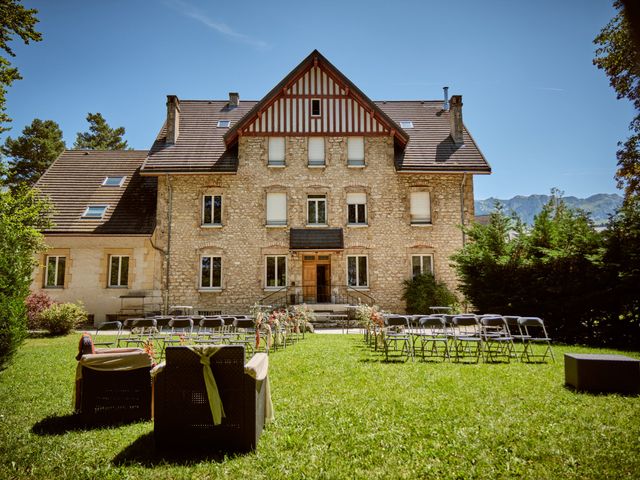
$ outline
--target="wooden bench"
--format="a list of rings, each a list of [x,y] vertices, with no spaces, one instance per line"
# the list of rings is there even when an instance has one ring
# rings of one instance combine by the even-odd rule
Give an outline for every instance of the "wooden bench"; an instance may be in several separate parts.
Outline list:
[[[640,394],[640,360],[621,355],[603,354],[589,354],[565,353],[565,384],[573,387],[577,390],[600,393]]]

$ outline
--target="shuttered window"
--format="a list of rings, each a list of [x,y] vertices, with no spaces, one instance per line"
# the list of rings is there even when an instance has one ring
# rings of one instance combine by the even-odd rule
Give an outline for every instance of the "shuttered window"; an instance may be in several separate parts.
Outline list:
[[[410,199],[410,208],[411,224],[431,224],[430,196],[429,192],[412,192]]]
[[[267,221],[267,225],[287,225],[287,202],[286,193],[267,193]]]
[[[364,137],[348,137],[348,166],[364,166],[365,164],[364,141]]]
[[[324,138],[320,137],[310,137],[308,143],[308,157],[309,165],[325,165],[325,151]]]
[[[285,137],[269,137],[268,164],[277,166],[281,165],[285,165]]]
[[[347,193],[348,219],[348,224],[367,224],[366,211],[366,193]]]

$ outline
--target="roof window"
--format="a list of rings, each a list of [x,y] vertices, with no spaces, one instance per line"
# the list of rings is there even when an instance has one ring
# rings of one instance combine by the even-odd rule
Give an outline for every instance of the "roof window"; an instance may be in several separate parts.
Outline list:
[[[413,122],[409,120],[402,120],[404,121],[400,121],[400,126],[404,129],[410,128],[414,128]]]
[[[102,186],[121,187],[124,182],[125,178],[124,176],[107,176],[102,183]]]
[[[217,127],[222,128],[228,128],[230,125],[230,120],[218,120],[217,125]]]
[[[86,209],[81,218],[94,219],[102,219],[108,207],[108,205],[89,205]]]

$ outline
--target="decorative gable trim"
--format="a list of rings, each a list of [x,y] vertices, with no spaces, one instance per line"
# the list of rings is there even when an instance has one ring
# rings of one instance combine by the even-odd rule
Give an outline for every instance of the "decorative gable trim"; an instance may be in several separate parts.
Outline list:
[[[408,140],[408,135],[349,80],[315,49],[311,54],[286,77],[233,127],[224,137],[227,146],[232,145],[240,135],[279,136],[290,135],[301,136],[324,135],[330,136],[371,135],[394,136],[400,145],[404,146]],[[319,103],[319,115],[317,109]]]

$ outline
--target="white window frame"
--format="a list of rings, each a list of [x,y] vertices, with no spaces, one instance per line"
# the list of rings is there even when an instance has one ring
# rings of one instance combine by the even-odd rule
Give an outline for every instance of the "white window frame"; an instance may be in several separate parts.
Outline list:
[[[91,205],[87,206],[82,216],[82,218],[87,219],[100,219],[104,218],[105,215],[109,206],[110,205]],[[89,213],[91,209],[98,209],[98,208],[102,209],[102,213],[99,215],[95,214],[91,214],[91,216]]]
[[[224,200],[223,195],[219,194],[204,194],[202,197],[201,222],[201,226],[222,226],[223,204]],[[205,219],[206,197],[211,197],[211,222],[206,224]],[[220,197],[220,208],[219,206],[220,214],[220,222],[215,222],[215,197]]]
[[[415,191],[410,193],[409,197],[410,221],[411,225],[423,226],[432,224],[431,200],[431,196],[429,191]],[[427,207],[428,213],[428,220],[420,220],[415,218],[413,211],[417,209],[417,204],[414,208],[414,194],[427,194],[428,203]]]
[[[199,290],[210,291],[221,291],[223,283],[223,261],[220,255],[207,254],[205,255],[201,255],[199,259],[199,269],[198,284]],[[211,265],[213,265],[213,259],[217,257],[220,261],[220,284],[217,286],[213,286],[213,268],[211,268],[209,278],[210,286],[203,286],[202,279],[203,261],[206,257],[211,259]]]
[[[131,265],[131,257],[128,255],[109,255],[108,262],[109,260],[108,277],[108,288],[129,288],[129,277]],[[116,285],[111,283],[113,263],[112,261],[115,257],[118,259],[118,280]],[[123,257],[128,259],[127,268],[126,283],[122,285],[122,261]]]
[[[410,120],[401,120],[399,123],[401,128],[406,129],[410,129],[414,128],[414,125],[412,121]]]
[[[265,216],[266,220],[265,222],[266,226],[271,227],[286,227],[288,224],[288,197],[286,192],[279,192],[267,192],[265,200]],[[285,203],[284,206],[284,220],[274,220],[269,218],[269,195],[280,195],[284,196]]]
[[[307,221],[307,226],[328,226],[328,205],[327,196],[324,194],[311,194],[307,196],[307,213],[306,217]],[[324,205],[325,218],[323,223],[318,222],[318,205],[320,202],[324,202],[325,206]],[[309,207],[310,203],[315,203],[315,222],[311,222],[310,215],[310,209]]]
[[[116,175],[112,176],[106,176],[102,183],[102,186],[111,187],[121,187],[124,183],[126,176],[123,176]],[[112,179],[120,179],[118,183],[110,183],[108,182]]]
[[[275,136],[271,137],[268,137],[268,160],[267,165],[271,167],[282,167],[286,166],[286,138],[280,136],[276,137]],[[281,140],[283,145],[282,150],[282,158],[272,158],[272,152],[274,149],[272,145],[277,140]]]
[[[369,268],[368,255],[359,255],[356,254],[352,255],[347,255],[346,260],[346,278],[348,287],[356,289],[368,290],[370,282],[369,281]],[[351,285],[349,282],[349,258],[355,258],[356,272],[356,285]],[[360,270],[359,258],[363,257],[367,260],[365,261],[366,267],[366,285],[359,284]]]
[[[286,255],[265,255],[265,267],[264,271],[265,273],[264,280],[265,290],[278,290],[282,288],[287,286],[288,282],[288,260]],[[275,281],[276,285],[269,286],[268,280],[268,258],[275,258]],[[278,261],[279,258],[285,258],[284,273],[284,285],[279,285],[277,284],[279,276]]]
[[[64,269],[66,270],[66,266],[67,264],[65,255],[47,255],[45,258],[45,269],[44,288],[64,288],[64,284],[65,276],[66,272],[63,270],[63,274],[62,285],[58,284],[60,258],[64,258]],[[48,284],[49,274],[49,260],[55,258],[55,270],[54,274],[55,282],[52,286]]]
[[[218,128],[229,128],[231,123],[230,120],[218,120],[217,125]]]
[[[308,164],[309,167],[326,167],[326,142],[324,137],[309,137],[307,142]],[[311,145],[312,141],[315,142],[322,142],[322,159],[311,159]]]
[[[356,193],[359,195],[364,195],[364,202],[360,202],[356,203],[349,202],[349,192],[347,195],[347,225],[352,226],[366,226],[368,223],[368,217],[367,198],[366,193]],[[350,212],[352,204],[355,208],[355,212],[356,222],[349,222]],[[364,219],[359,220],[358,215],[358,205],[364,205]]]
[[[429,253],[425,253],[421,254],[411,254],[411,262],[410,266],[411,274],[411,278],[415,278],[416,275],[413,270],[413,261],[416,257],[420,258],[420,274],[426,273],[424,263],[424,258],[429,256],[430,260],[430,269],[427,271],[433,275],[434,273],[434,258],[433,254]]]
[[[363,136],[349,136],[347,139],[347,167],[354,167],[361,168],[366,165],[365,158],[365,147],[364,149],[365,140]],[[352,153],[349,147],[350,142],[354,142],[357,140],[362,140],[362,158],[353,158],[349,155]]]

